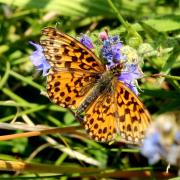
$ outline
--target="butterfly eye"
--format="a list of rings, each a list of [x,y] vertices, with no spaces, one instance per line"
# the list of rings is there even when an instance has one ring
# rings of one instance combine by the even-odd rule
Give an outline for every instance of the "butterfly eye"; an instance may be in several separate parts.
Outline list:
[[[118,69],[122,70],[124,67],[124,63],[119,63],[117,66]]]

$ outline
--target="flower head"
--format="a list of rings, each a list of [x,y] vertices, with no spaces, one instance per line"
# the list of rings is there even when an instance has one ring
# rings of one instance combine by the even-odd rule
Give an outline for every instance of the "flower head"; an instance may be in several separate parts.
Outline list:
[[[120,38],[118,35],[110,36],[108,36],[106,32],[101,32],[99,36],[103,43],[103,45],[101,49],[101,55],[107,62],[107,67],[111,69],[114,66],[119,63],[124,63],[124,67],[121,72],[118,79],[121,81],[137,95],[139,94],[136,86],[137,84],[137,79],[141,77],[142,77],[143,74],[138,63],[138,58],[137,51],[132,48],[128,46],[125,46],[121,43]]]
[[[123,70],[119,76],[118,79],[121,81],[128,87],[137,95],[139,94],[139,93],[136,86],[137,82],[137,79],[141,77],[142,77],[143,74],[141,70],[138,65],[132,64],[125,64],[125,68],[124,66]]]
[[[34,42],[28,42],[32,45],[37,49],[30,55],[30,59],[32,62],[35,67],[36,65],[37,70],[42,70],[43,72],[43,76],[46,76],[51,66],[50,65],[47,61],[43,53],[43,51],[42,46],[41,46],[38,44],[32,43]]]
[[[141,153],[145,156],[148,157],[148,160],[150,164],[153,164],[159,160],[160,160],[161,156],[161,154],[163,154],[162,148],[161,147],[159,143],[160,139],[160,137],[159,133],[156,132],[144,140],[143,145],[141,149]]]
[[[85,34],[83,34],[80,38],[80,40],[79,41],[85,46],[89,49],[93,49],[94,47],[91,39]]]
[[[103,31],[104,32],[100,32],[99,35],[100,40],[104,41],[104,40],[108,39],[108,35],[107,32]]]
[[[180,144],[180,131],[176,133],[175,137],[175,141],[179,144]]]
[[[149,163],[153,164],[157,162],[157,161],[161,159],[165,159],[167,161],[171,164],[180,166],[180,139],[180,128],[177,122],[176,121],[176,117],[172,111],[171,113],[166,113],[159,116],[151,125],[148,129],[146,136],[146,137],[141,148],[141,153],[148,158]]]
[[[134,83],[133,81],[128,83],[124,82],[124,83],[130,90],[131,88],[132,93],[133,91],[138,97],[139,93],[139,92],[136,86],[135,81]]]
[[[122,55],[120,49],[121,51],[122,46],[122,42],[121,44],[119,36],[109,36],[109,37],[105,39],[106,38],[102,39],[103,41],[103,45],[101,51],[102,57],[107,61],[107,65],[110,67],[120,62],[121,59],[125,59],[125,56]]]

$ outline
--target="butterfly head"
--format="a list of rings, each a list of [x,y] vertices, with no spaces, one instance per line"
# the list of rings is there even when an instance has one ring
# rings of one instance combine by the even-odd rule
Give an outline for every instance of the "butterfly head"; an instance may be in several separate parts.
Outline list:
[[[112,75],[119,76],[120,75],[124,67],[124,63],[119,63],[117,64],[113,65],[115,66],[110,67],[110,71],[114,74]]]

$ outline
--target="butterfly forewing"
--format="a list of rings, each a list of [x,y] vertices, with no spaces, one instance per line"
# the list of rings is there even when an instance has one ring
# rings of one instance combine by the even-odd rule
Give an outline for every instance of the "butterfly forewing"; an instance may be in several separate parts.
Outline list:
[[[80,70],[97,73],[101,73],[105,71],[105,67],[92,51],[91,51],[79,42],[73,38],[63,33],[56,30],[55,28],[47,27],[42,30],[43,37],[42,37],[40,42],[43,48],[44,53],[47,60],[48,60],[52,67],[57,69],[62,68],[66,68]]]
[[[50,99],[55,103],[60,106],[73,109],[77,109],[85,98],[89,95],[92,90],[94,85],[96,82],[96,75],[93,76],[93,75],[86,72],[86,73],[80,71],[64,70],[60,69],[62,70],[56,71],[50,71],[49,74],[47,78],[47,91]]]
[[[88,49],[76,40],[73,38],[50,27],[48,27],[43,29],[42,34],[44,35],[40,41],[46,58],[51,65],[51,69],[47,77],[47,91],[50,99],[55,103],[63,107],[69,107],[67,108],[77,109],[85,98],[89,94],[100,75],[105,69],[104,65],[102,65],[98,58]]]

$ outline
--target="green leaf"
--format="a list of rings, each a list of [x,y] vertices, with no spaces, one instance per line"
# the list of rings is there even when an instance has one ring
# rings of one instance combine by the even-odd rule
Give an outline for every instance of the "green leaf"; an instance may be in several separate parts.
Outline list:
[[[168,15],[170,16],[157,17],[153,19],[149,19],[145,21],[143,21],[143,23],[148,25],[152,28],[159,32],[166,32],[178,30],[180,29],[180,15]]]
[[[62,1],[56,0],[50,0],[52,1],[44,0],[39,1],[21,0],[13,0],[15,1],[7,0],[0,0],[0,2],[2,2],[10,5],[14,5],[19,7],[28,9],[29,8],[34,8],[46,10],[50,11],[54,11],[60,14],[62,14],[68,16],[77,16],[98,15],[103,14],[112,15],[111,10],[108,5],[107,1],[101,0],[95,2],[95,1],[74,0],[72,0],[70,2],[66,0],[60,0]]]

